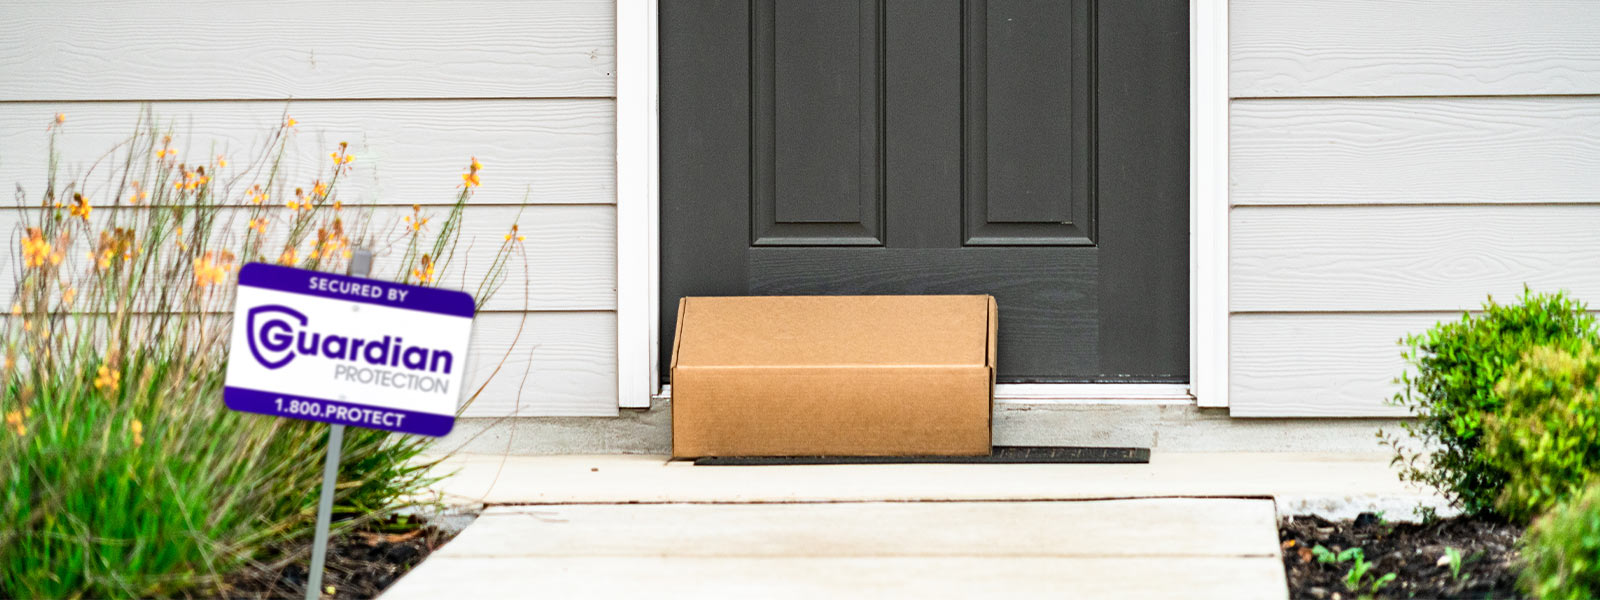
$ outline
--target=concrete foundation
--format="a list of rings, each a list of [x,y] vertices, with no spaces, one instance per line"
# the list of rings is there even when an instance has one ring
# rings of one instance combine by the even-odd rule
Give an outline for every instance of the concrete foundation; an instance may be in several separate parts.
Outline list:
[[[1398,419],[1247,419],[1230,417],[1226,409],[1198,408],[1192,402],[1130,401],[1114,402],[1045,401],[996,403],[994,414],[994,444],[999,445],[1145,447],[1171,452],[1382,452],[1375,435],[1379,429],[1398,430]],[[558,454],[670,454],[670,400],[657,400],[650,410],[624,409],[618,417],[542,417],[461,419],[452,433],[433,446],[435,453],[460,452],[523,455]]]

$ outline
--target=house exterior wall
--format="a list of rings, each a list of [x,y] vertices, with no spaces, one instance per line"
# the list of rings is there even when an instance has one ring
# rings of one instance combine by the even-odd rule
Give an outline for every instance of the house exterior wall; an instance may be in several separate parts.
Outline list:
[[[1230,405],[1233,416],[1397,416],[1384,402],[1401,367],[1395,339],[1479,304],[1486,294],[1509,298],[1526,283],[1540,289],[1563,287],[1600,302],[1600,109],[1600,4],[1584,0],[1506,3],[1495,0],[1230,0]],[[468,416],[611,416],[617,414],[616,327],[615,0],[423,3],[401,7],[374,0],[237,5],[183,1],[138,6],[83,0],[27,1],[0,8],[0,182],[38,185],[47,155],[44,126],[57,111],[69,114],[60,147],[69,162],[89,163],[129,132],[145,102],[184,138],[221,140],[244,149],[288,110],[301,124],[299,150],[318,158],[339,141],[350,141],[361,167],[343,189],[346,196],[404,207],[447,204],[467,156],[485,163],[485,185],[468,211],[465,236],[496,241],[513,218],[528,236],[528,270],[489,305],[474,334],[476,377],[481,381],[524,325],[519,347]],[[468,251],[468,278],[482,271],[489,249],[481,244]],[[0,231],[14,231],[17,209],[0,207]]]
[[[243,155],[288,113],[300,122],[294,150],[304,154],[308,184],[331,147],[348,140],[357,160],[354,178],[340,184],[345,203],[376,201],[396,220],[416,203],[440,212],[452,201],[469,156],[484,163],[482,187],[466,213],[464,227],[466,281],[477,280],[513,219],[527,236],[528,263],[481,312],[474,332],[473,379],[482,382],[523,326],[522,341],[468,416],[607,416],[616,415],[615,0],[475,1],[403,4],[373,0],[239,4],[192,1],[129,3],[66,0],[28,1],[0,7],[0,183],[22,185],[36,194],[44,177],[47,151],[45,127],[57,111],[68,116],[59,142],[66,164],[89,164],[131,132],[144,102],[174,131],[181,156]],[[0,231],[13,235],[20,215],[14,206],[0,209]]]
[[[1583,0],[1504,2],[1496,0],[1230,0],[1230,114],[1230,411],[1235,416],[1395,416],[1401,411],[1384,405],[1403,366],[1395,340],[1479,305],[1487,295],[1510,300],[1527,284],[1537,290],[1568,289],[1584,300],[1600,301],[1600,84],[1600,3]]]

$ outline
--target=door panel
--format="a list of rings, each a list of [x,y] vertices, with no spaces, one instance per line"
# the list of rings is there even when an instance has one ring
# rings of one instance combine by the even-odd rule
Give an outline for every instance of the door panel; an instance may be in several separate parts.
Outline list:
[[[965,3],[962,31],[964,82],[964,208],[967,245],[1093,245],[1093,199],[1089,185],[1089,158],[1092,153],[1089,93],[1092,81],[1089,45],[1090,3],[1053,0],[993,0]]]
[[[794,3],[768,0],[751,3],[752,144],[753,208],[751,243],[758,246],[882,245],[881,134],[879,112],[880,49],[879,4],[854,0],[818,0]]]
[[[1181,0],[756,1],[672,0],[661,6],[662,290],[662,361],[668,360],[678,298],[685,295],[991,293],[1001,308],[999,376],[1002,381],[1182,381],[1187,379],[1187,7]]]

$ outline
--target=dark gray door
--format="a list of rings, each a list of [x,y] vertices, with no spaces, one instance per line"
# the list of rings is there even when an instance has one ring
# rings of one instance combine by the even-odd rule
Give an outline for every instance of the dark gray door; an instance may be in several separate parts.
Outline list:
[[[1187,6],[1185,0],[662,0],[660,10],[661,76],[662,361],[669,355],[678,298],[688,295],[991,293],[1001,306],[999,376],[1002,381],[1186,381],[1188,377]]]

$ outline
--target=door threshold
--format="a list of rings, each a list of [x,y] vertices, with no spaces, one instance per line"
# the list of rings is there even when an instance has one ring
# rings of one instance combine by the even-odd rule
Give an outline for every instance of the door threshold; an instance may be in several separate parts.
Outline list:
[[[1049,383],[1009,384],[1003,383],[995,385],[995,403],[1003,404],[1193,404],[1195,400],[1189,384],[1108,383],[1098,384],[1072,383]],[[661,387],[660,393],[653,396],[654,400],[671,400],[671,387],[669,383]]]

